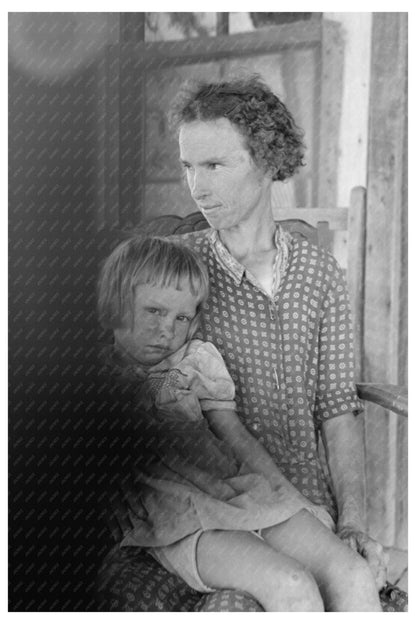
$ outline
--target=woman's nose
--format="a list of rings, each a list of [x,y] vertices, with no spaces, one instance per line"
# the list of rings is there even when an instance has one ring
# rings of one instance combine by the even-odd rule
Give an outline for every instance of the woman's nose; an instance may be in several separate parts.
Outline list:
[[[206,177],[202,171],[196,171],[192,173],[192,178],[190,181],[190,188],[191,194],[194,200],[199,200],[205,197],[209,194],[209,191]]]

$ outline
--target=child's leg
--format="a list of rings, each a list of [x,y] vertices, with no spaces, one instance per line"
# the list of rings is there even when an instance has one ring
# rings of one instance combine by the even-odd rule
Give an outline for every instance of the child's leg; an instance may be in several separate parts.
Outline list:
[[[304,565],[313,575],[317,583],[325,603],[326,611],[369,611],[374,612],[381,611],[380,603],[374,579],[366,561],[345,544],[341,540],[319,521],[304,509],[289,520],[281,524],[262,530],[262,538],[279,552],[292,557]]]
[[[243,590],[251,594],[268,612],[315,611],[323,611],[323,603],[317,586],[312,576],[301,564],[287,556],[276,551],[263,541],[251,533],[240,531],[218,531],[206,531],[200,535],[197,547],[197,565],[200,576],[205,585],[214,588],[230,588]]]

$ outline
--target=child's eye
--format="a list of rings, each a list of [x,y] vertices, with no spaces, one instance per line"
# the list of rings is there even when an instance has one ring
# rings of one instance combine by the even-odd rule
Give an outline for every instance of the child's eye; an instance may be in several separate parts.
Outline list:
[[[157,314],[161,311],[159,309],[152,307],[148,307],[147,310],[148,313],[153,314]]]
[[[219,163],[211,162],[213,163],[208,163],[208,165],[207,165],[209,170],[215,170],[219,167]]]

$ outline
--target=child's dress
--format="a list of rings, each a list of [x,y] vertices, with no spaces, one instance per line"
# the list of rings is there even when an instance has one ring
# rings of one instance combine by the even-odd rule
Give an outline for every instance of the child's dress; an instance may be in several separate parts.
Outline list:
[[[121,546],[164,546],[177,541],[199,530],[221,529],[226,530],[256,530],[283,522],[304,508],[319,516],[316,505],[310,504],[290,485],[272,489],[267,479],[237,461],[231,448],[210,430],[202,412],[214,409],[234,409],[234,384],[217,349],[210,343],[194,340],[184,345],[180,350],[146,371],[128,357],[114,351],[111,364],[113,372],[121,383],[135,386],[135,408],[139,419],[144,453],[135,463],[135,488],[141,493],[134,513],[130,511],[130,521],[134,528],[123,539]],[[330,525],[332,519],[322,507],[322,518]]]

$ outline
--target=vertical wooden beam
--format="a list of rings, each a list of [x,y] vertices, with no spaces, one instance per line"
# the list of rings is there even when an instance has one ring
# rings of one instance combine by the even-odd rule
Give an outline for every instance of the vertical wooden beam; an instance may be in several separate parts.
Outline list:
[[[229,33],[229,13],[227,12],[217,12],[216,17],[216,34],[217,36],[224,35],[228,35]]]
[[[402,197],[405,120],[406,102],[406,13],[373,13],[372,51],[370,101],[366,264],[364,324],[365,322],[365,381],[396,383],[399,376],[398,372],[400,287],[402,244]],[[380,408],[372,407],[368,410],[366,425],[368,507],[370,528],[375,537],[387,544],[394,544],[396,534],[397,470],[397,419]]]
[[[115,45],[108,48],[106,52],[105,61],[104,112],[105,116],[104,127],[104,140],[102,141],[104,152],[104,167],[105,189],[104,197],[105,205],[105,225],[110,228],[119,226],[119,210],[120,178],[119,155],[120,145],[119,122],[119,46]]]
[[[120,156],[119,160],[120,172],[120,225],[124,228],[130,228],[137,224],[140,219],[140,214],[144,208],[143,201],[145,178],[145,168],[144,147],[145,139],[144,129],[145,107],[145,82],[144,43],[140,44],[121,44],[120,49],[120,81],[119,98],[120,114],[119,118],[120,138]]]
[[[399,307],[397,311],[398,329],[397,346],[398,350],[397,365],[397,375],[399,384],[407,386],[408,382],[408,104],[407,96],[408,74],[407,48],[408,42],[407,22],[406,15],[402,15],[400,27],[401,55],[405,66],[404,71],[404,78],[406,98],[402,127],[403,143],[402,184],[397,184],[397,201],[401,203],[401,216],[400,239],[398,262],[399,288]],[[408,545],[408,423],[403,419],[398,419],[397,426],[397,462],[396,485],[396,524],[395,543],[398,548],[407,549]]]
[[[119,56],[120,60],[119,97],[119,121],[120,143],[119,161],[120,175],[120,225],[124,228],[133,227],[140,219],[140,215],[144,208],[145,162],[145,137],[144,133],[145,113],[145,65],[144,61],[145,13],[120,13],[120,43]]]
[[[107,38],[108,44],[102,56],[97,60],[96,105],[96,155],[97,159],[96,174],[96,229],[100,230],[107,227],[117,227],[119,223],[119,95],[119,57],[116,51],[119,42],[120,28],[120,13],[107,13]]]
[[[362,187],[354,187],[351,192],[350,203],[348,214],[348,286],[350,297],[354,335],[355,355],[355,373],[357,381],[362,380],[363,370],[363,350],[364,330],[363,323],[364,305],[365,255],[366,232],[365,228],[366,222],[366,190]]]
[[[145,40],[145,13],[140,12],[134,13],[130,13],[120,13],[120,41],[124,43],[139,43]]]
[[[322,31],[321,74],[320,107],[319,144],[318,197],[313,197],[313,202],[322,207],[335,207],[337,203],[337,174],[339,143],[340,124],[342,108],[343,80],[344,52],[344,45],[341,24],[323,18],[321,23]]]

